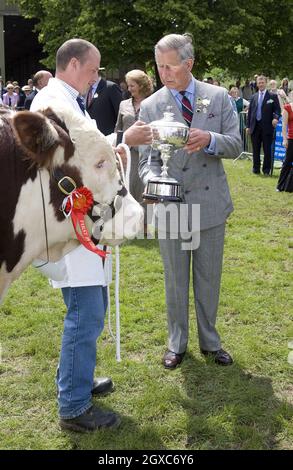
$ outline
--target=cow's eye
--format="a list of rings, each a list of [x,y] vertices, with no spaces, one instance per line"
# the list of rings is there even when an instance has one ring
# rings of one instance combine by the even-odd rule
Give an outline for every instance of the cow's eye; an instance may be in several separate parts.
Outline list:
[[[100,169],[101,168],[104,166],[105,160],[103,160],[99,161],[96,165],[96,168]]]

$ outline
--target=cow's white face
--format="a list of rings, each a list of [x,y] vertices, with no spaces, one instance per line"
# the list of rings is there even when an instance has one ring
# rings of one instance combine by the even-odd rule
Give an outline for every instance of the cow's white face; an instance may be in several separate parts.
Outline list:
[[[75,113],[69,113],[59,111],[58,115],[64,122],[68,130],[70,138],[75,147],[75,152],[69,163],[79,169],[84,185],[91,189],[94,195],[95,200],[102,203],[110,204],[113,200],[119,188],[119,176],[117,169],[115,155],[112,147],[104,136],[96,127],[95,122],[87,120]]]

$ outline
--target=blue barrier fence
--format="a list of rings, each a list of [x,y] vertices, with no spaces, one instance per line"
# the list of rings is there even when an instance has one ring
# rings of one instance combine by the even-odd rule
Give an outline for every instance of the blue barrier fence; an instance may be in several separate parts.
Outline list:
[[[282,134],[282,117],[281,117],[276,127],[275,132],[275,137],[273,145],[273,156],[274,162],[279,161],[279,162],[283,162],[285,158],[286,149],[285,148],[282,144],[283,139]]]

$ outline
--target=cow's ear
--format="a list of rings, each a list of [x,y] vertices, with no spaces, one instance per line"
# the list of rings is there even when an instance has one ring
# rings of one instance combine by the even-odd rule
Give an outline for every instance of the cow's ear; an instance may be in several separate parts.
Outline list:
[[[41,166],[49,166],[54,152],[59,143],[59,138],[56,131],[48,119],[43,116],[42,114],[28,111],[22,111],[15,114],[12,121],[14,130],[19,144],[24,147],[26,152],[30,158]]]

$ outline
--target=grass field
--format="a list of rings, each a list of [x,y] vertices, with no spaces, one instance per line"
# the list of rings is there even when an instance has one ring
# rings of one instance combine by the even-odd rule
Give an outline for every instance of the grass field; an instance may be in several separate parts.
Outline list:
[[[0,308],[0,337],[1,351],[0,374],[0,449],[180,449],[185,450],[208,449],[293,449],[293,366],[288,364],[288,340],[293,338],[293,194],[275,192],[278,170],[271,179],[251,174],[251,164],[247,161],[227,162],[225,164],[235,208],[227,223],[224,266],[218,324],[224,347],[232,354],[235,362],[231,367],[221,368],[199,355],[192,294],[190,301],[190,336],[188,353],[181,367],[173,371],[165,371],[161,364],[161,359],[166,347],[166,321],[162,265],[156,241],[138,240],[123,246],[121,250],[121,364],[115,361],[115,345],[106,328],[99,342],[97,375],[110,375],[115,382],[116,392],[95,402],[102,407],[119,412],[123,418],[119,429],[83,435],[62,432],[59,428],[54,379],[58,359],[65,308],[59,291],[50,288],[46,280],[30,267],[14,285]]]

